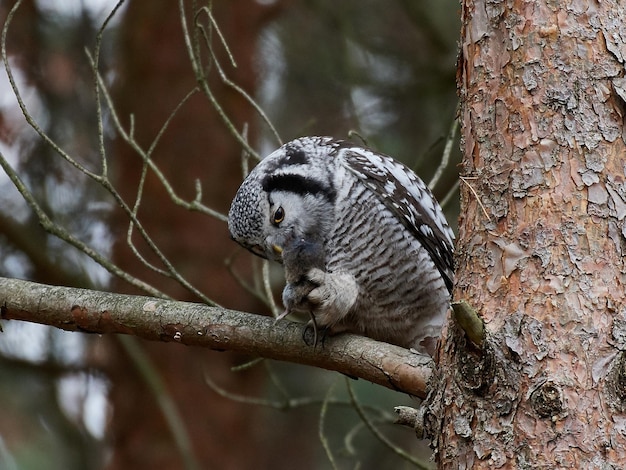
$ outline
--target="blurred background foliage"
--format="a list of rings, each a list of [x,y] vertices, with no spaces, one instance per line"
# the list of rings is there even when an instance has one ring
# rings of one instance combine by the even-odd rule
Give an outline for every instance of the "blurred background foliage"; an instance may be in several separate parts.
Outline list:
[[[230,369],[251,359],[224,353],[68,333],[37,325],[3,321],[0,348],[0,469],[285,468],[330,468],[325,445],[342,468],[413,468],[375,438],[349,404],[343,377],[305,367],[271,363],[236,372]],[[249,103],[219,78],[218,65],[262,106],[284,141],[302,135],[324,134],[345,138],[354,130],[373,147],[408,163],[428,182],[438,166],[456,113],[455,65],[459,27],[458,0],[397,0],[386,2],[370,0],[237,0],[212,2],[213,15],[238,66],[233,68],[201,1],[185,2],[187,25],[203,24],[213,47],[200,51],[212,94],[239,130],[246,128],[249,142],[263,156],[278,144]],[[32,117],[46,134],[85,168],[100,172],[100,152],[106,152],[112,180],[128,204],[133,205],[144,165],[133,146],[114,129],[114,112],[95,100],[94,75],[85,50],[93,51],[100,26],[118,3],[105,0],[25,0],[18,8],[7,32],[7,57],[17,85]],[[186,50],[177,1],[123,1],[104,32],[98,67],[121,122],[147,150],[168,117],[197,83]],[[135,276],[175,298],[198,301],[197,296],[141,263],[125,242],[129,220],[107,191],[63,160],[24,120],[5,72],[0,77],[0,149],[52,220]],[[257,263],[230,242],[223,221],[175,207],[156,178],[148,176],[138,217],[178,271],[208,297],[227,307],[268,314],[268,307],[240,286],[230,269],[249,279]],[[203,203],[224,213],[241,179],[241,146],[222,122],[206,92],[194,92],[174,116],[151,156],[177,191],[188,200],[194,198],[196,179],[203,187]],[[45,232],[4,173],[0,175],[0,275],[53,284],[136,292],[82,253]],[[369,414],[385,434],[413,454],[428,458],[428,447],[407,430],[386,424],[395,404],[416,404],[407,397],[358,381],[352,384],[361,404],[378,408]],[[459,151],[455,140],[451,163],[434,190],[440,201],[451,192],[445,210],[454,226],[458,207],[455,189]],[[15,1],[0,0],[2,25]],[[165,402],[175,404],[177,419],[164,419]],[[206,378],[232,393],[230,397],[220,396]],[[104,142],[98,139],[98,109],[103,120]],[[330,396],[319,432],[321,402]],[[245,402],[250,397],[268,399],[273,405]],[[136,239],[137,247],[148,260],[154,256]]]

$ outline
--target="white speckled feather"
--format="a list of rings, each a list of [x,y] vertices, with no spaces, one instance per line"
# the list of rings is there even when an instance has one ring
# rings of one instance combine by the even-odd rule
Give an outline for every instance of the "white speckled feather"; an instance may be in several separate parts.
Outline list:
[[[229,213],[229,229],[234,240],[258,255],[281,262],[283,258],[288,281],[283,296],[285,307],[306,309],[315,317],[317,325],[333,333],[349,331],[432,354],[447,310],[453,274],[453,235],[438,204],[426,186],[410,169],[389,157],[350,143],[325,137],[305,137],[287,143],[262,161],[250,174],[237,192]],[[298,258],[300,251],[308,256]]]

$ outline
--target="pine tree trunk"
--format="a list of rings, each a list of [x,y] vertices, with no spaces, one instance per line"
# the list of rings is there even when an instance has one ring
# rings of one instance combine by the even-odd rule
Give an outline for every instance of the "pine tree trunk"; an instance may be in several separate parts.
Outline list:
[[[483,318],[487,333],[482,349],[473,346],[459,327],[452,323],[440,347],[438,388],[431,394],[428,422],[437,437],[438,468],[622,468],[626,459],[626,375],[626,311],[624,251],[626,247],[626,148],[625,111],[626,9],[620,1],[579,2],[469,0],[464,2],[459,81],[464,159],[461,171],[462,205],[458,244],[456,300],[465,299]]]
[[[235,390],[243,396],[258,396],[264,386],[264,374],[260,368],[237,374],[230,367],[249,361],[246,357],[171,344],[140,342],[140,347],[155,367],[165,386],[164,392],[174,401],[189,441],[190,453],[200,468],[232,469],[274,466],[281,469],[306,446],[304,439],[311,434],[294,432],[301,427],[296,417],[270,430],[263,408],[243,406],[235,400],[220,397],[206,384],[205,373],[227,390]],[[118,112],[128,127],[131,114],[135,117],[134,134],[141,145],[147,148],[180,101],[196,84],[185,46],[177,1],[160,0],[148,2],[135,1],[129,3],[120,35],[120,77],[115,91]],[[224,222],[178,208],[152,173],[146,179],[139,217],[147,231],[187,280],[217,303],[246,311],[259,312],[265,310],[228,272],[224,260],[237,250]],[[202,202],[225,213],[241,181],[241,146],[229,133],[203,93],[196,93],[178,112],[159,142],[152,157],[179,195],[187,200],[194,199],[196,179],[202,184]],[[155,390],[148,388],[136,365],[117,341],[111,341],[106,353],[113,409],[110,431],[113,450],[108,469],[170,469],[193,468],[189,456],[182,456],[171,426],[167,425]],[[216,2],[213,12],[238,64],[236,69],[231,68],[221,43],[215,47],[224,67],[232,80],[252,94],[256,85],[254,66],[254,47],[267,16],[268,8],[254,1],[246,0],[237,2]],[[141,263],[126,244],[128,217],[120,212],[112,224],[118,235],[113,255],[117,264],[179,300],[198,300],[178,284],[153,272]],[[116,144],[118,187],[131,206],[136,196],[143,161],[124,141]],[[254,141],[256,115],[243,98],[222,82],[215,73],[211,75],[212,92],[240,130],[245,122],[251,124],[250,137]],[[207,19],[202,15],[194,16],[193,2],[186,2],[189,26]],[[161,266],[137,236],[135,241],[144,257]],[[116,292],[129,291],[129,286],[117,280],[112,288]],[[279,450],[285,457],[285,463],[274,463]],[[261,439],[269,433],[276,439]],[[284,449],[286,438],[293,444]]]

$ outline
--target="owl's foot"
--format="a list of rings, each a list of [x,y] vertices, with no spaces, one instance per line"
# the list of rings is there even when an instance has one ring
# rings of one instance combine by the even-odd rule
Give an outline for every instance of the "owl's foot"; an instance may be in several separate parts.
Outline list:
[[[312,268],[307,274],[307,279],[316,286],[308,294],[308,301],[315,306],[314,313],[318,325],[323,328],[332,328],[336,325],[342,324],[343,320],[355,304],[359,294],[359,287],[353,275],[340,272],[336,273],[326,272],[316,268]]]
[[[282,295],[282,301],[285,308],[285,312],[289,312],[298,311],[303,312],[310,311],[318,307],[310,301],[309,296],[310,293],[317,285],[311,283],[305,277],[305,279],[292,283],[288,283],[284,288]],[[277,318],[282,318],[288,314],[284,313]]]

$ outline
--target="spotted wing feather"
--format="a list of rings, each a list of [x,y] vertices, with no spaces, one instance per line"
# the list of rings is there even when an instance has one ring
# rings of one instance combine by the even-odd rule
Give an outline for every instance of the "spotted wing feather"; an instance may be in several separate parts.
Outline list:
[[[362,181],[364,185],[374,192],[388,209],[397,216],[428,252],[442,276],[449,291],[452,289],[453,267],[453,233],[446,221],[436,200],[422,180],[405,166],[391,158],[360,147],[347,147],[339,151],[338,157],[345,166]]]

